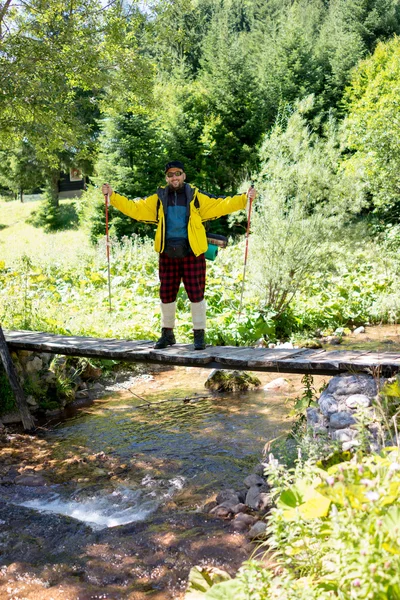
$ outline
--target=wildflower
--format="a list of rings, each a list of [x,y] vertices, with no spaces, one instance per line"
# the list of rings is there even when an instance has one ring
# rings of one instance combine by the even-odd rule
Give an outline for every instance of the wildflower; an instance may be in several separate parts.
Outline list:
[[[361,587],[361,580],[359,578],[355,578],[357,579],[354,579],[352,583],[353,587]]]
[[[374,484],[374,483],[371,479],[365,478],[360,480],[360,483],[366,486],[373,486]]]
[[[378,493],[374,491],[369,491],[365,493],[365,496],[372,502],[377,501],[379,498],[380,497]]]
[[[400,470],[400,464],[396,462],[395,462],[391,464],[388,469],[389,473],[393,472],[398,471]]]
[[[327,477],[325,481],[326,481],[326,482],[329,486],[333,486],[335,482],[335,478],[332,476],[328,476],[330,477]]]

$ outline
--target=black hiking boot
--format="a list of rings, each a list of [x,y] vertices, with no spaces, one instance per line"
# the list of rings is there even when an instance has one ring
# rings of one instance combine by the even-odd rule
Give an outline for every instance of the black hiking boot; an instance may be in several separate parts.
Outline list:
[[[173,329],[169,328],[162,328],[162,332],[161,336],[158,340],[155,345],[155,349],[163,349],[173,345],[177,342],[176,341],[174,334]]]
[[[205,339],[205,330],[203,329],[196,329],[198,330],[193,330],[194,338],[194,350],[203,350],[206,348]]]

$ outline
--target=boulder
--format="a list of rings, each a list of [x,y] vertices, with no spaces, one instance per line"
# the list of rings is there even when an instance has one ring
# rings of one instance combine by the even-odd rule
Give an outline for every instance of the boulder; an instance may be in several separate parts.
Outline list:
[[[339,327],[334,331],[334,335],[339,336],[344,336],[345,334],[344,328],[343,327]]]
[[[209,512],[217,506],[219,504],[214,500],[207,502],[202,508],[201,510],[205,512]]]
[[[232,522],[232,526],[235,531],[244,531],[255,524],[258,520],[256,518],[250,515],[244,513],[240,513],[235,516],[235,517]]]
[[[307,423],[312,426],[320,424],[323,424],[323,416],[317,409],[312,407],[308,407],[306,410],[307,418]]]
[[[354,409],[362,407],[366,408],[370,406],[371,402],[370,398],[364,394],[353,394],[346,399],[345,403],[348,408]]]
[[[347,428],[352,425],[356,424],[356,420],[353,415],[345,411],[341,411],[332,415],[331,416],[329,424],[331,429],[343,429]]]
[[[36,374],[43,369],[43,363],[41,359],[37,356],[34,356],[32,360],[27,361],[25,365],[25,369],[26,373],[31,375]]]
[[[356,394],[363,394],[370,398],[374,398],[377,393],[377,385],[375,380],[372,376],[364,374],[341,374],[343,375],[336,376],[331,379],[326,390],[325,391],[334,396],[338,401],[343,396],[347,397]]]
[[[219,518],[227,519],[232,518],[233,514],[233,511],[228,507],[220,505],[218,505],[210,511],[210,515],[211,514]]]
[[[35,399],[32,395],[28,395],[26,398],[26,401],[29,407],[32,408],[38,408],[38,404]]]
[[[105,391],[105,386],[98,382],[95,382],[90,388],[90,390],[96,393],[101,393]]]
[[[21,415],[19,413],[15,412],[14,413],[10,413],[2,415],[2,421],[4,425],[18,423],[22,421]]]
[[[265,537],[267,526],[264,522],[260,521],[257,521],[251,528],[248,534],[249,538],[252,540],[261,538],[265,538]]]
[[[361,327],[356,328],[353,332],[354,335],[358,335],[364,333],[365,333],[365,327],[363,326],[359,326]]]
[[[89,393],[87,389],[81,389],[83,390],[78,390],[75,394],[75,398],[78,399],[90,398],[89,397]]]
[[[260,462],[254,467],[253,472],[254,473],[260,476],[263,476],[264,474],[266,465],[264,463]]]
[[[262,486],[266,483],[264,479],[258,475],[253,473],[245,478],[244,483],[244,484],[248,489],[254,486]]]
[[[54,372],[50,370],[47,370],[41,377],[42,380],[46,383],[51,384],[49,383],[54,383],[56,380],[56,376]]]
[[[345,429],[339,429],[332,432],[331,435],[332,440],[342,442],[349,442],[353,440],[357,437],[357,432],[358,431],[347,428]]]
[[[319,407],[323,415],[328,416],[338,411],[338,403],[334,396],[326,390],[324,390],[319,399],[318,402]]]
[[[48,366],[53,358],[54,356],[54,355],[50,353],[42,352],[43,353],[39,353],[38,355],[42,361],[45,366]]]
[[[246,502],[245,500],[246,505],[255,510],[257,510],[260,497],[261,493],[268,492],[268,490],[267,486],[261,486],[255,485],[257,486],[252,486],[248,491],[246,497]]]
[[[233,512],[235,515],[246,512],[247,508],[245,504],[244,503],[240,503],[238,504],[233,506]]]
[[[261,381],[253,375],[244,371],[232,371],[215,369],[209,375],[205,383],[205,387],[211,390],[220,392],[231,391],[245,391],[253,387],[257,387],[261,385]]]
[[[226,501],[232,501],[234,505],[240,503],[240,499],[239,496],[235,490],[231,489],[227,489],[219,492],[216,498],[216,500],[217,504],[221,504]]]
[[[257,507],[256,510],[260,512],[264,513],[270,510],[274,505],[274,504],[273,500],[270,494],[265,492],[261,492],[258,499],[257,503]]]
[[[285,378],[281,377],[273,380],[266,384],[263,388],[264,391],[287,390],[290,388],[290,383]]]
[[[360,445],[360,441],[356,439],[353,439],[342,443],[342,450],[344,451],[348,451],[354,448],[356,448]]]

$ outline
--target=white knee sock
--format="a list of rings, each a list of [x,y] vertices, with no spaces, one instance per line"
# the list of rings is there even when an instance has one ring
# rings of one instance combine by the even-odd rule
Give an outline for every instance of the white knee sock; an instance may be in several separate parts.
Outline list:
[[[191,303],[191,310],[193,325],[193,329],[206,329],[206,303],[204,299],[200,302],[196,303]]]
[[[175,324],[175,320],[176,302],[166,303],[161,303],[161,324],[162,328],[174,328]]]

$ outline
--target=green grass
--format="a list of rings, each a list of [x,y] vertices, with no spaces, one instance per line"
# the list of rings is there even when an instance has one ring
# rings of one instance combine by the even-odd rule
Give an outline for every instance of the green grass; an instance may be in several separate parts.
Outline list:
[[[69,229],[52,233],[47,233],[42,229],[34,226],[27,221],[32,218],[32,213],[38,210],[40,202],[36,201],[24,203],[16,201],[5,201],[0,198],[0,260],[7,265],[12,265],[19,261],[24,254],[35,260],[39,259],[41,263],[48,264],[55,262],[62,264],[68,264],[87,254],[92,255],[94,251],[90,244],[86,233],[80,229]],[[74,199],[60,200],[61,207],[72,207],[76,204]]]

